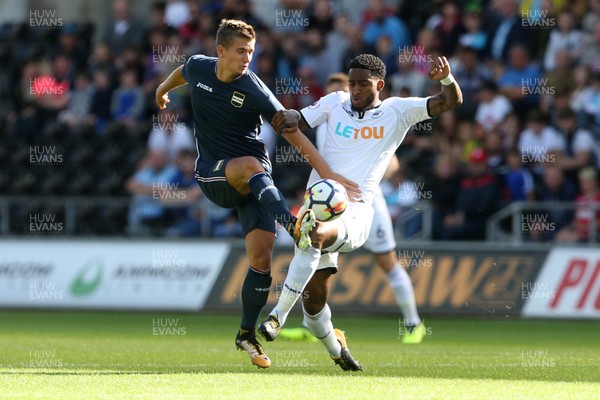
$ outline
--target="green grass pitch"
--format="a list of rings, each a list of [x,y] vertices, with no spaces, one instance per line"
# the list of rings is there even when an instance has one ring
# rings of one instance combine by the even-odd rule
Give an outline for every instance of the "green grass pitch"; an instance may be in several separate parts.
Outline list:
[[[334,326],[345,329],[352,354],[363,363],[364,372],[348,373],[333,365],[321,343],[278,340],[272,343],[263,343],[273,363],[270,369],[260,370],[252,366],[246,354],[234,350],[234,337],[239,318],[235,316],[148,313],[0,312],[0,398],[23,399],[369,399],[600,399],[600,326],[598,322],[525,320],[504,317],[488,318],[426,318],[429,335],[421,345],[404,345],[398,340],[399,326],[397,317],[334,317]],[[288,326],[298,326],[300,320],[297,315],[289,320]]]

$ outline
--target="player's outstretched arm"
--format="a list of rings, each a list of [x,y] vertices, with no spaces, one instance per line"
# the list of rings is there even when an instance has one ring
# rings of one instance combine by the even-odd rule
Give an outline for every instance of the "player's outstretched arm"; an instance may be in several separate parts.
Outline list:
[[[169,91],[183,85],[187,84],[187,82],[183,76],[182,71],[183,65],[173,71],[158,87],[155,94],[156,98],[156,103],[159,109],[164,109],[169,101],[168,94]]]
[[[299,112],[292,109],[286,110],[281,110],[276,113],[272,119],[271,124],[276,132],[280,134],[286,129],[294,130],[298,129],[303,130],[310,128],[306,123]]]
[[[450,67],[446,57],[438,57],[430,63],[429,79],[439,81],[442,83],[442,91],[430,98],[427,105],[429,115],[433,117],[437,116],[444,112],[454,108],[463,103],[461,88],[451,75]]]
[[[354,200],[360,200],[360,190],[359,185],[347,179],[341,175],[332,171],[328,164],[308,138],[298,129],[287,128],[281,132],[282,136],[293,146],[299,151],[323,179],[332,179],[337,181],[343,185],[347,192],[349,199]]]

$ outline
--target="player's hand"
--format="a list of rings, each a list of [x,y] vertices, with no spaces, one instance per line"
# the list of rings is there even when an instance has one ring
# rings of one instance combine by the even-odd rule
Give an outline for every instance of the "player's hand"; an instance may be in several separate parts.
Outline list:
[[[430,63],[430,70],[428,74],[430,80],[439,81],[449,76],[450,72],[451,72],[449,64],[446,57],[438,57]]]
[[[282,134],[285,132],[293,132],[298,130],[298,124],[300,119],[300,115],[298,111],[294,110],[278,110],[275,114],[271,122],[273,128],[277,134]]]
[[[338,182],[343,185],[346,190],[348,197],[349,201],[354,202],[360,200],[360,196],[361,192],[359,185],[352,181],[337,173],[333,172],[332,171],[331,175],[326,177],[326,179],[332,179]]]
[[[170,100],[168,96],[168,92],[162,95],[161,96],[159,91],[157,88],[156,95],[156,103],[159,109],[164,109],[166,108],[166,104],[170,102]]]

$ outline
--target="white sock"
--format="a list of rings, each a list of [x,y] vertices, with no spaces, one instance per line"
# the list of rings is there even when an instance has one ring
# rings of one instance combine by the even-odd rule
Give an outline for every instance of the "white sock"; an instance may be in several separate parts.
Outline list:
[[[278,302],[270,314],[277,317],[281,325],[284,324],[291,310],[304,289],[316,270],[320,259],[321,253],[320,249],[310,247],[304,251],[297,249],[291,263],[279,297]]]
[[[398,265],[397,265],[387,274],[391,286],[395,294],[397,302],[400,307],[404,317],[405,325],[409,326],[418,325],[421,321],[417,312],[416,303],[413,286],[409,276],[405,269]]]
[[[336,358],[340,357],[341,353],[341,345],[337,339],[331,319],[331,311],[328,305],[325,303],[325,307],[315,315],[309,315],[303,307],[304,319],[303,323],[307,325],[314,335],[324,344],[330,355]]]

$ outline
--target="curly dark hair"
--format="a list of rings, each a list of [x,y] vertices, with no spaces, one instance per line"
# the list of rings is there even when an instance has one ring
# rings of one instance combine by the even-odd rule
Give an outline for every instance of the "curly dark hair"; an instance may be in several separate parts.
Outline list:
[[[362,54],[355,57],[351,60],[349,65],[349,69],[356,68],[366,69],[370,71],[370,75],[378,78],[384,80],[386,76],[386,69],[385,65],[381,59],[373,55],[369,54]]]

